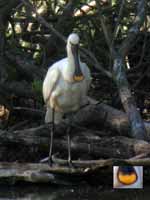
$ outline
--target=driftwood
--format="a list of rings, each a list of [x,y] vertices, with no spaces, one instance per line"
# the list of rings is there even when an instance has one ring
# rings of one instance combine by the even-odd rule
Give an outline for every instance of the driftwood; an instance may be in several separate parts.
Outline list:
[[[150,159],[145,158],[143,159],[137,159],[139,160],[129,159],[125,160],[119,159],[118,160],[114,159],[102,160],[90,161],[90,164],[85,167],[81,167],[75,168],[77,167],[79,162],[73,162],[74,167],[70,168],[66,166],[67,167],[60,167],[56,166],[54,167],[50,167],[46,164],[32,163],[25,164],[27,163],[0,163],[0,184],[8,183],[11,184],[15,184],[18,182],[44,183],[65,184],[63,185],[70,184],[77,184],[82,181],[85,183],[85,181],[87,182],[91,182],[93,178],[97,181],[94,183],[99,185],[102,181],[108,184],[108,180],[110,180],[112,176],[112,167],[115,165],[127,165],[142,166],[140,165],[149,166],[150,164]],[[105,180],[103,179],[105,176]]]
[[[87,177],[95,172],[101,167],[106,166],[112,162],[106,161],[106,162],[102,160],[99,163],[96,167],[76,168],[61,167],[57,167],[57,166],[51,168],[46,164],[28,163],[30,164],[20,163],[22,164],[16,163],[0,163],[0,183],[3,184],[5,183],[14,184],[19,181],[37,183],[46,183],[65,184],[77,184],[77,182],[85,181]],[[94,165],[95,167],[95,162]]]

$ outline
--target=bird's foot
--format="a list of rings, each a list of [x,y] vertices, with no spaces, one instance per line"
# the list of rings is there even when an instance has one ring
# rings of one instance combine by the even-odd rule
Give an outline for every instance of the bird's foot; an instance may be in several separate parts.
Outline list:
[[[69,168],[73,168],[73,164],[71,159],[68,159],[68,162]]]
[[[53,164],[53,162],[52,157],[49,157],[48,160],[48,164],[51,168]]]

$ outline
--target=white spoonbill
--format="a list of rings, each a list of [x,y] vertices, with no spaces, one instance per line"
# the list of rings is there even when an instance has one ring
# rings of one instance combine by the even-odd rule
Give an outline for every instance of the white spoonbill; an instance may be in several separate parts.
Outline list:
[[[54,127],[54,123],[56,124],[60,123],[64,114],[76,112],[80,107],[84,105],[88,102],[87,97],[87,92],[89,88],[91,80],[91,75],[89,69],[85,63],[81,62],[78,50],[79,42],[79,37],[75,32],[69,35],[67,42],[67,47],[66,45],[67,53],[67,57],[60,60],[55,63],[49,68],[43,83],[43,95],[47,108],[45,119],[46,124],[52,122],[51,139],[50,143],[49,160],[49,164],[53,163],[52,162],[52,149],[53,141]],[[70,134],[68,130],[68,163],[71,164],[70,140]]]

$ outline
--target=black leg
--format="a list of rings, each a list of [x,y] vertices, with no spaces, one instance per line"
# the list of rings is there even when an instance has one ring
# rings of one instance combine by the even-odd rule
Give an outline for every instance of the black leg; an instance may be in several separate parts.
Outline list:
[[[48,162],[51,167],[52,164],[52,157],[53,143],[53,139],[55,128],[55,120],[54,122],[55,116],[55,111],[53,107],[52,112],[52,123],[50,137],[50,145],[49,154],[49,158]]]
[[[68,149],[68,163],[71,168],[72,166],[71,152],[71,141],[70,136],[72,128],[72,117],[73,119],[72,113],[69,117],[69,126],[68,124],[69,127],[67,129],[67,135]]]
[[[72,166],[71,153],[71,144],[70,135],[71,127],[69,126],[67,130],[67,134],[68,146],[68,162],[69,166]]]

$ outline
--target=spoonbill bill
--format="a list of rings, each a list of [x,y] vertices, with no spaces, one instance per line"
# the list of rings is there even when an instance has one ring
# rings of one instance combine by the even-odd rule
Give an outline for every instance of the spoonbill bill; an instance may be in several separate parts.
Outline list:
[[[71,33],[68,38],[66,47],[67,53],[67,57],[60,60],[54,63],[48,70],[45,78],[43,84],[43,95],[45,103],[46,103],[47,109],[45,117],[45,123],[52,123],[51,132],[50,138],[51,138],[50,142],[49,159],[49,164],[53,164],[52,163],[53,137],[55,129],[55,124],[59,124],[62,120],[63,116],[70,113],[70,114],[79,110],[81,106],[85,105],[88,101],[87,94],[91,81],[91,75],[89,69],[85,63],[81,62],[79,52],[79,36],[75,33]],[[71,164],[71,160],[70,137],[70,131],[67,131],[68,139],[68,163]]]

